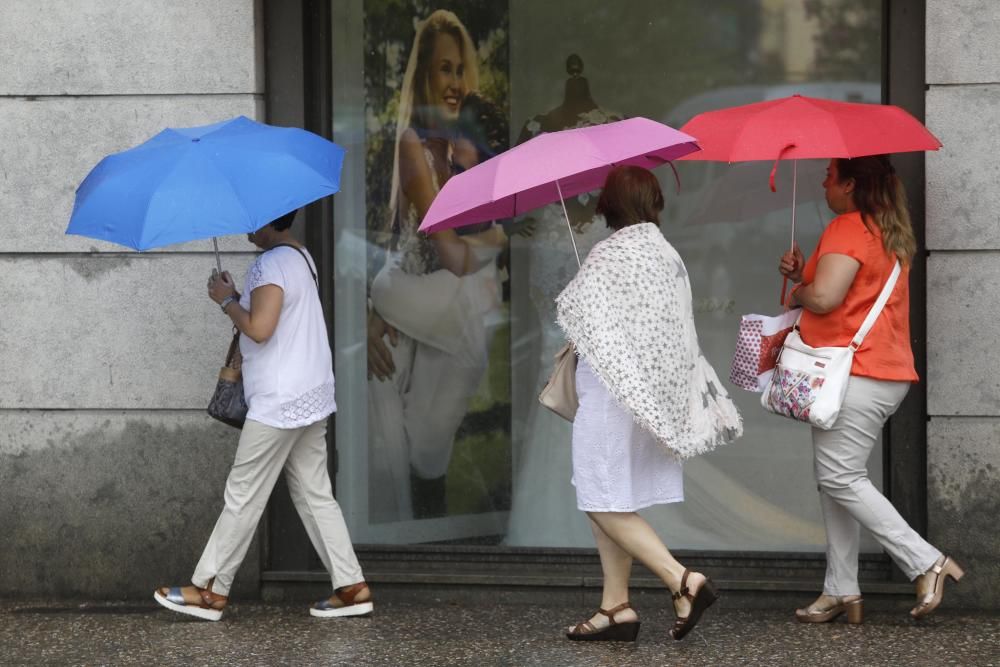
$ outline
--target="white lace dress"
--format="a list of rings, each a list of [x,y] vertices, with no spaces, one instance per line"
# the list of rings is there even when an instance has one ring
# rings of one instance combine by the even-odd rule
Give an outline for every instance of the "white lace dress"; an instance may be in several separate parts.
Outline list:
[[[573,483],[576,489],[578,510],[592,512],[631,512],[655,505],[683,501],[683,471],[681,463],[664,452],[650,432],[639,426],[628,411],[615,400],[584,359],[580,358],[577,366],[576,383],[579,400],[579,408],[573,425],[572,448]]]

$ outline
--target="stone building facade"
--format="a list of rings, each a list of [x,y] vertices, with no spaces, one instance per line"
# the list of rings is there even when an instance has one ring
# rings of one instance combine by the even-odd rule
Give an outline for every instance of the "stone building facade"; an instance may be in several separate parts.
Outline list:
[[[298,125],[264,103],[290,84],[264,78],[280,21],[263,0],[173,0],[167,4],[108,0],[5,0],[0,7],[0,277],[4,305],[0,325],[0,596],[145,597],[154,585],[184,581],[215,518],[238,434],[206,417],[203,410],[226,345],[228,324],[204,294],[203,279],[214,265],[210,242],[185,244],[139,255],[109,244],[64,235],[76,186],[99,157],[139,143],[164,127],[202,124],[237,115]],[[914,306],[915,317],[926,318],[916,345],[926,347],[926,432],[925,499],[928,538],[962,561],[970,575],[954,597],[969,607],[995,608],[1000,595],[1000,535],[995,526],[1000,504],[1000,352],[1000,295],[991,287],[1000,270],[1000,48],[1000,4],[992,0],[926,0],[924,11],[926,34],[888,30],[889,38],[926,54],[926,92],[910,91],[925,108],[925,122],[945,146],[925,159],[927,272],[913,277],[926,282],[926,302]],[[237,581],[237,595],[259,593],[265,540],[256,541]],[[224,264],[237,274],[252,257],[244,240],[224,239]]]

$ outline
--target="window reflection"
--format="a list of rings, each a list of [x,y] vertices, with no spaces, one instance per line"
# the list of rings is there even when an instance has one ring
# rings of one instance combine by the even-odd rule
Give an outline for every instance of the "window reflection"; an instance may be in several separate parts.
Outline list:
[[[358,541],[392,543],[453,541],[526,546],[593,546],[589,528],[576,508],[570,478],[570,425],[539,406],[537,396],[563,338],[554,321],[554,298],[575,272],[572,245],[558,205],[541,208],[517,220],[465,229],[461,238],[429,239],[414,232],[432,196],[450,176],[538,133],[644,115],[678,128],[698,112],[797,94],[851,101],[881,101],[881,2],[877,0],[722,0],[711,3],[664,3],[657,0],[631,0],[625,13],[619,5],[593,0],[445,2],[361,0],[334,4],[334,137],[356,156],[344,169],[362,169],[365,182],[347,186],[335,199],[338,277],[336,307],[338,366],[339,396],[352,395],[337,417],[338,488]],[[667,200],[662,231],[684,257],[692,278],[700,344],[721,376],[727,375],[740,314],[777,312],[780,287],[773,265],[790,240],[791,164],[780,165],[777,194],[767,190],[768,165],[679,162],[680,192],[668,167],[658,172]],[[823,541],[806,428],[763,414],[755,395],[732,389],[747,423],[742,441],[686,464],[686,503],[644,513],[673,547],[745,550],[821,550]],[[808,251],[828,219],[820,187],[824,162],[799,161],[796,242]],[[566,201],[581,255],[608,234],[591,192]],[[390,378],[369,363],[380,340],[395,371]],[[420,47],[432,16],[445,27]]]

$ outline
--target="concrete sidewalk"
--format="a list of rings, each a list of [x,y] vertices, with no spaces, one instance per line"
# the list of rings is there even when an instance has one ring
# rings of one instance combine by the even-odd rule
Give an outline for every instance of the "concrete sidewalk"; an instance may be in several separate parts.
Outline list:
[[[823,625],[798,625],[789,612],[726,609],[721,601],[686,640],[674,643],[665,632],[672,620],[665,610],[651,610],[642,616],[643,627],[636,644],[583,643],[566,641],[560,627],[584,619],[588,609],[556,607],[381,604],[371,619],[312,619],[303,604],[273,603],[233,603],[220,623],[192,620],[148,604],[84,604],[10,601],[0,603],[0,665],[345,665],[428,666],[445,665],[494,666],[683,665],[687,666],[778,665],[828,666],[925,665],[1000,666],[1000,614],[979,614],[943,611],[920,623],[912,622],[905,613],[881,611],[869,613],[863,626],[849,626],[841,621]]]

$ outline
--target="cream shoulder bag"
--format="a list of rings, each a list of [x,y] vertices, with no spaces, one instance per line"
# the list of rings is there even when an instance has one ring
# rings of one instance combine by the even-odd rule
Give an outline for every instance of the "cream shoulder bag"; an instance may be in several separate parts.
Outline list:
[[[578,397],[576,392],[575,379],[577,360],[575,346],[567,342],[554,357],[555,361],[553,371],[547,383],[539,395],[539,401],[547,408],[568,421],[574,421],[578,406]]]
[[[574,421],[579,404],[576,390],[575,379],[577,364],[577,356],[575,346],[568,342],[554,355],[554,365],[552,373],[547,383],[540,393],[539,398],[541,404],[561,417],[571,422]],[[580,266],[579,256],[577,256],[578,269]]]

